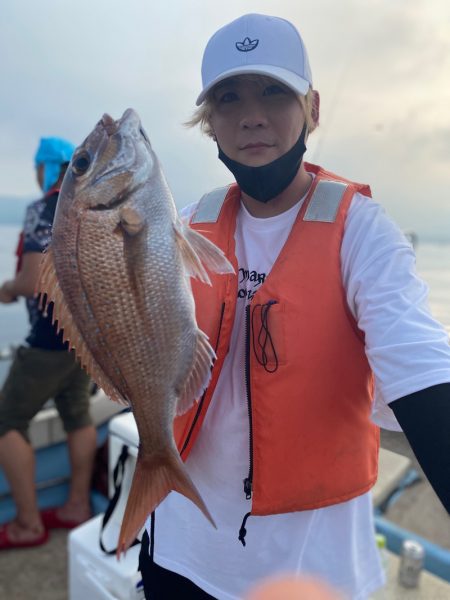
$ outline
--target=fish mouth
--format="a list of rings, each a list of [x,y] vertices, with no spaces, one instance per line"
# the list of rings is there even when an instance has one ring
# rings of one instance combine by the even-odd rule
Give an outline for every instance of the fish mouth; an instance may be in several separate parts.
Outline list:
[[[119,131],[119,125],[109,114],[105,113],[102,117],[100,121],[104,129],[108,136],[112,136],[113,135]]]
[[[117,120],[113,119],[108,113],[104,113],[100,121],[100,123],[109,137],[117,133],[122,129],[135,129],[139,131],[141,130],[141,124],[139,116],[134,109],[128,107],[124,112],[121,118]]]
[[[132,108],[128,108],[118,120],[113,119],[108,113],[104,113],[98,124],[101,129],[106,135],[103,143],[108,143],[109,138],[116,135],[118,136],[119,151],[119,159],[111,162],[106,171],[98,173],[92,182],[93,186],[136,170],[132,168],[136,158],[136,153],[134,149],[134,143],[126,142],[126,140],[135,138],[135,135],[142,136],[149,143],[144,134],[142,128],[138,114]],[[97,211],[104,211],[116,209],[117,207],[126,202],[133,193],[143,185],[141,173],[136,177],[140,169],[137,169],[137,171],[131,178],[130,185],[119,191],[110,199],[105,198],[104,202],[98,203],[89,207],[90,210]]]
[[[139,116],[135,110],[131,108],[127,108],[124,112],[120,120],[119,121],[120,125],[122,125],[130,123],[130,125],[135,126],[137,130],[138,129],[139,129],[141,124]]]
[[[131,128],[135,127],[137,130],[141,130],[140,120],[138,114],[131,108],[127,108],[124,112],[121,118],[116,120],[107,113],[104,113],[101,119],[100,118],[100,123],[107,134],[110,137],[120,131],[120,129],[127,126]]]
[[[127,109],[121,118],[117,120],[111,117],[108,113],[104,113],[98,124],[101,127],[108,138],[120,133],[123,128],[124,122],[126,127],[128,121],[138,118],[136,113],[131,109]],[[127,172],[133,163],[134,156],[128,155],[124,160],[118,161],[118,164],[113,162],[106,171],[101,172],[92,180],[92,185],[96,185],[100,182],[113,178]],[[99,210],[104,210],[110,207],[113,208],[120,204],[125,195],[122,191],[109,202],[99,205]],[[121,141],[118,146],[122,146]],[[122,159],[125,157],[122,154]]]

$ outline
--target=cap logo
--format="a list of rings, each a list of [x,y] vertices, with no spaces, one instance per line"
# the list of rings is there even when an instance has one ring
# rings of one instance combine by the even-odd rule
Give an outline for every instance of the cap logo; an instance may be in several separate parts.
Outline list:
[[[244,42],[236,42],[235,46],[236,46],[237,50],[242,52],[246,52],[254,50],[258,45],[259,41],[258,39],[252,40],[248,37],[247,37],[242,41]]]

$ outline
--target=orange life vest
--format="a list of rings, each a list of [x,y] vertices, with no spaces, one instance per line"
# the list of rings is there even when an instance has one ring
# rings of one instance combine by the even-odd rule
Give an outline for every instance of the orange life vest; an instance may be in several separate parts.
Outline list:
[[[270,272],[247,307],[247,327],[246,370],[250,431],[249,474],[244,483],[245,493],[252,498],[252,515],[262,515],[313,509],[349,500],[369,490],[377,479],[379,429],[370,421],[373,386],[373,377],[364,350],[364,338],[348,308],[341,276],[340,251],[348,208],[355,191],[370,196],[368,186],[353,183],[307,163],[305,168],[316,175],[289,236]],[[198,326],[207,333],[217,355],[209,387],[199,402],[188,412],[175,420],[174,432],[182,458],[186,459],[196,439],[215,389],[229,345],[234,320],[237,291],[237,276],[212,275],[212,287],[192,280]],[[222,249],[237,271],[234,234],[240,201],[240,191],[236,184],[226,189],[217,190],[202,198],[191,220],[191,225]]]

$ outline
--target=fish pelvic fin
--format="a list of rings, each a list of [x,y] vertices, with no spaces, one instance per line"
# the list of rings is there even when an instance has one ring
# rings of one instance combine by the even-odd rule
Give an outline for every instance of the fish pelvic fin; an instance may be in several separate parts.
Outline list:
[[[52,249],[50,247],[43,255],[40,265],[39,273],[35,294],[41,294],[39,307],[42,311],[48,303],[53,302],[52,324],[56,324],[58,333],[63,329],[63,341],[68,342],[69,350],[74,350],[75,354],[81,365],[97,384],[111,399],[128,406],[129,404],[113,385],[97,362],[86,344],[84,339],[73,318],[57,278]]]
[[[205,283],[212,285],[206,269],[219,274],[230,274],[234,273],[234,268],[228,260],[221,249],[205,237],[184,223],[178,218],[174,225],[174,229],[178,245],[181,253],[182,259],[188,275],[196,278]]]
[[[211,371],[216,355],[209,342],[207,335],[202,331],[198,329],[197,336],[197,340],[192,369],[180,395],[176,411],[177,416],[183,414],[189,410],[193,404],[195,400],[201,396],[209,383],[211,376]]]
[[[170,448],[164,453],[160,453],[148,456],[139,453],[120,531],[116,555],[118,559],[126,552],[144,525],[147,518],[166,497],[170,491],[174,490],[191,500],[202,512],[216,529],[215,523],[186,469],[178,453],[175,448]]]

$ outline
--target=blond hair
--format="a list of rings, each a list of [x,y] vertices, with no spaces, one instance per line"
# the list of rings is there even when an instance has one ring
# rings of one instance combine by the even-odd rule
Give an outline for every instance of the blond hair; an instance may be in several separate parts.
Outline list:
[[[183,124],[188,128],[199,126],[202,133],[213,139],[214,135],[210,122],[211,114],[214,104],[214,87],[208,93],[204,101],[194,112],[189,120]],[[317,127],[318,123],[313,116],[314,108],[314,95],[311,87],[305,95],[295,94],[301,106],[305,115],[306,122],[308,133],[310,133]],[[273,79],[267,76],[254,74],[255,75],[239,75],[237,78],[259,83],[262,85],[266,85],[273,83]]]

